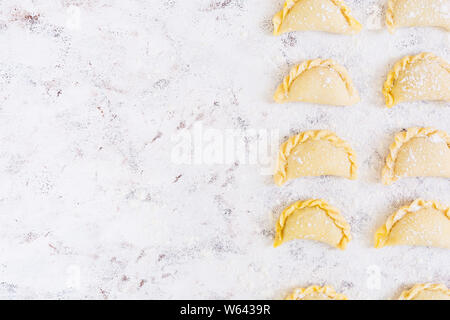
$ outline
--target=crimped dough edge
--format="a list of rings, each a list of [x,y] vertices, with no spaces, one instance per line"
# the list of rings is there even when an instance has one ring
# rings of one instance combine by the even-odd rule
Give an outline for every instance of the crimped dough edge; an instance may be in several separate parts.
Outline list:
[[[410,204],[402,207],[388,218],[385,224],[376,231],[374,239],[375,241],[375,248],[383,248],[390,235],[390,233],[396,222],[400,220],[409,213],[416,212],[411,209],[416,209],[418,206],[420,209],[427,208],[433,208],[440,211],[446,215],[450,220],[450,208],[443,205],[436,201],[427,201],[419,198],[414,201]]]
[[[399,297],[398,300],[413,300],[417,295],[426,290],[429,291],[438,291],[442,292],[450,297],[450,289],[448,289],[445,285],[441,284],[434,284],[428,283],[426,284],[418,284],[414,285],[411,289],[403,291]]]
[[[292,8],[299,2],[304,0],[287,0],[284,5],[282,10],[280,11],[273,17],[274,35],[280,35],[280,29],[282,24]],[[362,25],[351,15],[351,10],[347,6],[342,0],[330,0],[334,5],[340,8],[341,12],[344,16],[349,24],[356,33],[362,29]]]
[[[297,288],[293,290],[293,292],[286,297],[285,300],[302,300],[303,297],[312,294],[321,294],[325,295],[329,298],[335,300],[348,300],[348,298],[343,294],[337,293],[332,287],[328,286],[321,287],[316,285],[313,285],[306,288]]]
[[[358,92],[354,86],[350,77],[345,67],[340,65],[331,59],[315,59],[311,60],[307,60],[293,67],[287,76],[283,80],[283,81],[278,87],[274,95],[274,100],[279,103],[283,103],[284,99],[278,97],[283,97],[287,95],[293,82],[303,73],[306,71],[316,67],[326,67],[331,69],[336,72],[345,84],[347,90],[350,97],[359,98]]]
[[[400,73],[406,69],[410,65],[420,60],[425,60],[425,59],[437,61],[443,68],[450,72],[450,65],[446,61],[430,52],[425,52],[415,55],[405,56],[394,64],[394,66],[389,73],[385,82],[383,86],[382,92],[385,98],[387,108],[393,107],[396,103],[393,95],[392,94],[392,90],[397,79]]]
[[[389,0],[387,5],[386,16],[386,20],[385,18],[386,25],[390,33],[394,33],[395,29],[397,26],[395,23],[395,15],[394,10],[397,0]],[[445,28],[443,29],[445,29],[450,31],[449,29]]]
[[[384,185],[389,185],[399,179],[394,172],[395,167],[398,153],[404,144],[410,140],[417,137],[429,137],[436,134],[440,136],[447,144],[450,148],[450,136],[446,132],[430,127],[413,127],[403,131],[396,134],[394,140],[389,149],[389,153],[386,159],[385,165],[382,171],[382,181]]]
[[[277,168],[274,177],[274,181],[279,187],[287,181],[287,160],[292,150],[296,148],[300,144],[310,139],[315,140],[326,140],[332,143],[335,147],[342,148],[347,152],[350,163],[350,175],[349,179],[354,180],[357,178],[357,171],[356,154],[347,142],[338,137],[335,133],[327,130],[309,130],[311,131],[306,131],[291,137],[281,145],[277,162]]]
[[[394,8],[396,1],[397,0],[389,0],[387,4],[386,17],[385,21],[388,28],[389,32],[393,33],[395,28],[394,15]]]
[[[298,201],[284,209],[276,225],[276,234],[274,244],[274,248],[282,244],[282,234],[285,224],[285,223],[289,216],[297,210],[300,210],[306,208],[310,208],[317,207],[323,210],[326,214],[342,232],[342,237],[337,247],[342,250],[344,250],[349,242],[352,238],[350,232],[350,226],[345,219],[340,213],[338,209],[328,204],[325,200],[321,199],[311,199],[304,201]]]

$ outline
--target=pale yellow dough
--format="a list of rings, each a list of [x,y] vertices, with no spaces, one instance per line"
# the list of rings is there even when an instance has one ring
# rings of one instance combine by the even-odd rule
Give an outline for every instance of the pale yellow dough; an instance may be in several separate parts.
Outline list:
[[[444,60],[431,53],[422,53],[414,56],[407,56],[398,61],[388,75],[383,87],[383,94],[385,98],[387,107],[391,107],[399,103],[421,100],[431,100],[450,101],[450,90],[449,86],[450,80],[450,65]]]
[[[359,95],[346,69],[332,60],[315,59],[306,61],[294,67],[278,87],[274,95],[274,99],[277,103],[296,102],[294,101],[341,106],[352,105],[360,101]]]
[[[390,147],[389,154],[386,159],[386,163],[382,173],[382,182],[387,185],[391,184],[400,178],[405,177],[409,177],[428,176],[450,178],[450,137],[446,132],[432,128],[427,128],[413,127],[396,134],[394,143]]]
[[[347,300],[348,298],[343,294],[337,293],[332,287],[328,286],[321,287],[316,285],[305,288],[297,288],[290,294],[284,300]]]
[[[312,131],[307,131],[291,137],[281,145],[274,179],[275,183],[280,186],[289,180],[305,176],[317,176],[328,175],[339,176],[351,179],[357,179],[357,170],[356,157],[355,153],[348,143],[341,139],[332,132],[327,130],[314,130]]]
[[[274,16],[273,20],[274,30],[274,35],[279,35],[286,32],[297,31],[322,31],[334,33],[349,34],[354,34],[360,32],[362,28],[361,24],[352,16],[350,11],[343,1],[339,0],[287,0],[284,5],[284,8]]]
[[[392,32],[398,27],[416,27],[414,26],[423,27],[440,27],[450,31],[450,0],[389,0],[386,13],[386,24],[390,32]]]
[[[445,285],[441,284],[417,284],[410,289],[402,292],[398,300],[450,300],[450,290]]]
[[[399,245],[420,246],[429,246],[445,248],[450,248],[450,208],[443,205],[435,201],[427,201],[418,199],[409,205],[401,208],[387,219],[386,223],[375,233],[375,247],[380,248],[387,246]]]
[[[276,225],[276,234],[274,244],[274,248],[286,242],[296,239],[305,239],[323,242],[340,249],[344,250],[351,239],[350,226],[336,208],[332,207],[328,203],[321,199],[312,199],[304,201],[298,201],[284,209]]]

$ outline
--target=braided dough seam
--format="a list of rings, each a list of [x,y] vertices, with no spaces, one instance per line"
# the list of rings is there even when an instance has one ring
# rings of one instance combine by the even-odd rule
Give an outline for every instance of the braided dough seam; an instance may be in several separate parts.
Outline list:
[[[386,20],[385,18],[386,25],[390,33],[394,33],[395,29],[397,26],[395,22],[395,17],[394,19],[395,14],[394,13],[395,7],[397,0],[389,0],[387,5],[386,14]],[[444,27],[446,30],[450,31],[448,28]]]
[[[335,133],[327,130],[309,130],[311,131],[306,131],[291,137],[281,145],[277,162],[277,168],[274,177],[274,181],[279,187],[287,181],[287,160],[292,150],[296,148],[300,144],[308,140],[326,140],[332,143],[335,147],[342,148],[347,152],[350,163],[350,179],[354,181],[357,177],[357,169],[356,154],[347,142],[338,137]]]
[[[394,171],[398,153],[403,145],[404,144],[413,138],[420,137],[429,137],[436,134],[446,141],[448,146],[450,147],[450,136],[446,132],[430,127],[423,128],[419,127],[413,127],[403,131],[396,134],[394,140],[389,149],[389,153],[386,159],[385,165],[382,171],[382,181],[384,185],[389,185],[396,181],[399,177],[395,176]]]
[[[274,247],[281,245],[283,236],[282,235],[284,226],[286,221],[289,216],[297,210],[308,208],[317,207],[323,210],[326,214],[342,232],[342,236],[341,240],[337,246],[340,249],[344,250],[349,242],[352,238],[350,232],[350,226],[345,219],[336,208],[328,204],[325,200],[321,199],[312,199],[304,201],[298,201],[288,207],[284,209],[276,225],[276,234],[274,243]]]
[[[406,69],[410,65],[418,61],[427,59],[431,60],[435,60],[445,69],[450,73],[450,65],[446,61],[432,53],[426,52],[413,56],[406,56],[401,59],[394,64],[394,66],[389,73],[385,82],[383,86],[382,92],[385,98],[387,108],[392,108],[395,104],[394,97],[392,93],[392,90],[397,79],[400,73]]]
[[[394,15],[394,8],[396,0],[389,0],[387,5],[386,16],[386,24],[390,33],[393,33],[395,28]]]
[[[315,285],[304,288],[297,288],[289,295],[284,299],[287,300],[301,300],[304,296],[316,293],[326,295],[328,298],[336,300],[348,300],[348,298],[343,294],[337,293],[332,287],[328,286],[321,287],[316,285]]]
[[[450,289],[448,289],[445,285],[441,284],[416,284],[410,289],[402,292],[398,300],[411,300],[413,299],[419,294],[423,291],[427,290],[432,291],[440,291],[449,296],[450,298]]]
[[[422,199],[417,199],[410,204],[402,207],[388,218],[385,224],[376,231],[375,236],[375,248],[383,248],[390,235],[390,233],[396,222],[397,222],[409,213],[414,212],[413,209],[415,210],[417,207],[424,208],[433,208],[440,211],[447,216],[448,219],[450,219],[450,208],[443,205],[436,201],[426,201]]]
[[[353,85],[349,75],[346,69],[331,59],[315,59],[305,61],[293,67],[287,76],[283,80],[283,81],[278,87],[274,95],[274,100],[277,102],[281,102],[283,101],[282,97],[286,97],[288,95],[290,88],[292,84],[300,75],[306,71],[316,67],[326,67],[331,69],[337,73],[344,83],[350,96],[352,97],[358,94],[356,89]]]
[[[282,10],[280,11],[273,17],[274,35],[280,35],[280,28],[286,17],[292,8],[299,2],[304,0],[287,0],[284,5]],[[355,31],[359,31],[362,27],[360,23],[351,15],[351,10],[347,6],[342,0],[330,0],[333,4],[339,8],[346,19],[348,23]]]

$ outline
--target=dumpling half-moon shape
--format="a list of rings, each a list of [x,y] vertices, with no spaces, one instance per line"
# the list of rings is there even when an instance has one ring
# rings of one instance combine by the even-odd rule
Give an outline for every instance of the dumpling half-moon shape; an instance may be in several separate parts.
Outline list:
[[[320,241],[343,250],[346,248],[347,244],[351,239],[350,226],[336,208],[332,207],[328,203],[321,199],[311,199],[304,201],[299,201],[284,209],[276,225],[276,234],[274,244],[274,248],[282,244],[282,243],[296,239],[304,239]]]
[[[395,28],[400,27],[416,27],[414,26],[424,27],[428,26],[433,27],[442,27],[449,31],[450,31],[450,0],[389,0],[386,13],[386,24],[390,32],[393,32]]]
[[[337,293],[332,287],[328,286],[321,287],[316,285],[305,288],[297,288],[289,295],[284,300],[349,300],[344,294]]]
[[[274,35],[279,35],[286,32],[297,31],[321,31],[344,34],[355,34],[361,31],[362,27],[360,23],[352,16],[350,11],[343,1],[339,0],[287,0],[284,5],[284,8],[274,16],[273,20],[274,30]]]
[[[319,59],[305,61],[294,67],[278,87],[274,95],[274,100],[278,103],[294,102],[296,101],[341,106],[352,105],[360,101],[359,95],[346,69],[330,59],[325,60]]]
[[[380,248],[387,246],[398,245],[421,246],[429,246],[445,248],[450,248],[450,208],[443,205],[435,201],[427,201],[418,199],[409,205],[401,208],[387,219],[386,223],[375,233],[375,247]]]
[[[413,56],[407,56],[398,61],[388,75],[383,87],[382,91],[386,101],[386,106],[390,108],[399,103],[404,102],[422,100],[433,100],[450,101],[450,90],[449,86],[450,80],[450,65],[443,59],[431,53],[423,53]]]
[[[427,128],[413,127],[396,134],[394,143],[390,147],[385,166],[382,172],[382,182],[387,185],[391,184],[400,178],[405,177],[412,177],[425,176],[450,178],[450,137],[446,132],[432,128]]]
[[[398,300],[450,300],[450,290],[445,285],[441,284],[416,284],[410,289],[402,292]]]
[[[339,176],[354,180],[357,178],[357,172],[356,155],[350,145],[332,132],[327,130],[314,130],[307,131],[291,137],[281,145],[278,157],[277,168],[274,177],[275,182],[279,187],[289,180],[305,176],[317,176],[328,175]]]

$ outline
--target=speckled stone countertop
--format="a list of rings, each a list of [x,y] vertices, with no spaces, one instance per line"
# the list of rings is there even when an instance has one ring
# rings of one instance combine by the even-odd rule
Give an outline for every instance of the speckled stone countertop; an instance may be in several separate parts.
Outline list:
[[[380,10],[385,0],[347,0],[354,15],[366,28],[355,37],[309,32],[272,37],[271,16],[282,8],[282,0],[128,0],[57,0],[2,0],[0,6],[0,297],[7,299],[31,298],[158,299],[192,298],[213,299],[280,299],[295,287],[326,283],[353,299],[394,299],[402,290],[418,282],[440,282],[450,286],[449,250],[420,247],[373,248],[373,233],[397,207],[420,197],[450,204],[450,180],[433,178],[404,179],[389,187],[380,184],[380,172],[394,133],[411,126],[432,126],[450,132],[450,105],[442,102],[416,102],[385,109],[381,88],[389,69],[401,56],[429,51],[450,60],[449,33],[433,28],[399,29],[393,36],[380,26]],[[279,188],[274,185],[267,160],[276,156],[278,146],[291,134],[310,129],[330,129],[350,143],[358,155],[360,179],[353,181],[330,177],[298,179]],[[351,107],[332,107],[303,104],[274,105],[271,97],[280,80],[295,63],[311,58],[332,58],[347,68],[361,96],[361,103]],[[323,198],[340,209],[351,225],[353,238],[345,252],[315,242],[295,241],[273,249],[274,224],[284,206],[298,199]],[[220,138],[234,135],[249,148],[263,135],[270,140],[264,156],[246,160],[233,151],[213,153],[221,148]]]

